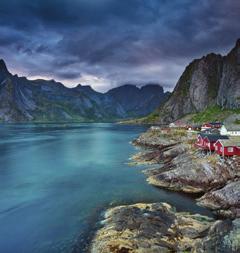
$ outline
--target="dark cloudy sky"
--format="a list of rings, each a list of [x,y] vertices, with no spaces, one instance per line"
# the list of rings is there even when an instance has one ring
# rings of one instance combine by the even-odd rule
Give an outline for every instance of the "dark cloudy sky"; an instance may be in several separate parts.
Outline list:
[[[187,64],[194,58],[199,57],[212,51],[219,53],[226,53],[234,44],[236,40],[240,35],[240,0],[0,0],[0,58],[4,58],[10,70],[14,73],[32,78],[40,78],[55,79],[63,82],[68,86],[73,86],[78,83],[89,84],[99,91],[104,91],[112,87],[127,83],[141,84],[153,82],[162,84],[168,89],[172,88]]]

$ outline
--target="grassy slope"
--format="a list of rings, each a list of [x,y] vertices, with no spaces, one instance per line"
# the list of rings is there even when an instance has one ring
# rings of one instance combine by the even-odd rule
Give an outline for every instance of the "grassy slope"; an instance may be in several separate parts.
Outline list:
[[[155,111],[154,112],[145,117],[137,118],[128,120],[124,120],[120,121],[120,123],[127,124],[156,124],[159,118],[159,112]]]
[[[187,115],[183,117],[183,121],[185,121],[191,123],[202,123],[206,122],[223,121],[228,117],[231,115],[235,115],[238,116],[236,120],[231,123],[240,124],[240,109],[222,109],[221,107],[217,106],[213,106],[205,109],[204,111],[194,114]],[[153,124],[158,122],[159,117],[159,113],[158,111],[154,111],[154,112],[145,117],[136,119],[133,119],[125,122],[123,123],[140,124]]]
[[[233,114],[240,114],[240,109],[223,109],[218,106],[212,106],[214,107],[209,107],[203,111],[196,114],[193,114],[191,118],[191,121],[195,123],[199,123],[215,121],[223,121],[228,117]],[[237,120],[233,123],[238,123],[239,120]]]

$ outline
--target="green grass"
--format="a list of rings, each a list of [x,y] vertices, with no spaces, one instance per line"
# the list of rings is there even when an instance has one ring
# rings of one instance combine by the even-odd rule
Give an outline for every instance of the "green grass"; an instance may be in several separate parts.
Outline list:
[[[152,113],[147,116],[143,118],[143,121],[146,123],[151,123],[156,122],[159,118],[159,112],[154,112]]]
[[[222,121],[230,115],[234,113],[239,114],[240,114],[240,109],[224,109],[219,106],[214,106],[206,108],[204,111],[193,115],[192,120],[195,123],[201,123],[215,121]],[[240,125],[240,120],[239,123]]]
[[[157,110],[148,115],[144,117],[132,119],[119,121],[122,123],[127,124],[153,124],[157,122],[158,122],[159,118],[159,111]]]

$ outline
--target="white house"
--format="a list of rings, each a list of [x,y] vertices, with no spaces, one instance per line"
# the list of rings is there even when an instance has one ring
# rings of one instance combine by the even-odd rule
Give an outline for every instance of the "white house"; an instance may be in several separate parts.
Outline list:
[[[222,127],[220,129],[220,133],[221,135],[236,136],[240,136],[240,127],[234,126],[228,126],[222,125]]]
[[[169,126],[171,128],[183,128],[187,127],[186,123],[182,122],[181,120],[177,120],[177,121],[170,123]]]
[[[178,126],[174,123],[170,123],[169,126],[171,128],[177,127]]]
[[[156,131],[161,130],[161,127],[159,126],[151,126],[150,128],[151,130],[155,130]]]

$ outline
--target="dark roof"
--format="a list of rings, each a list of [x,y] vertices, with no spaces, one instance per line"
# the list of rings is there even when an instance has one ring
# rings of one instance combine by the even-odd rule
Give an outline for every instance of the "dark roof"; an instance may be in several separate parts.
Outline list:
[[[202,132],[202,133],[209,134],[220,134],[220,130],[216,129],[207,129],[203,131]]]
[[[229,137],[224,135],[210,134],[206,134],[205,137],[206,138],[211,142],[215,142],[220,139],[229,139]]]
[[[208,134],[204,132],[201,132],[197,134],[202,138],[203,138],[209,135],[210,134]]]
[[[211,122],[208,124],[215,125],[222,125],[224,123],[220,122]]]

